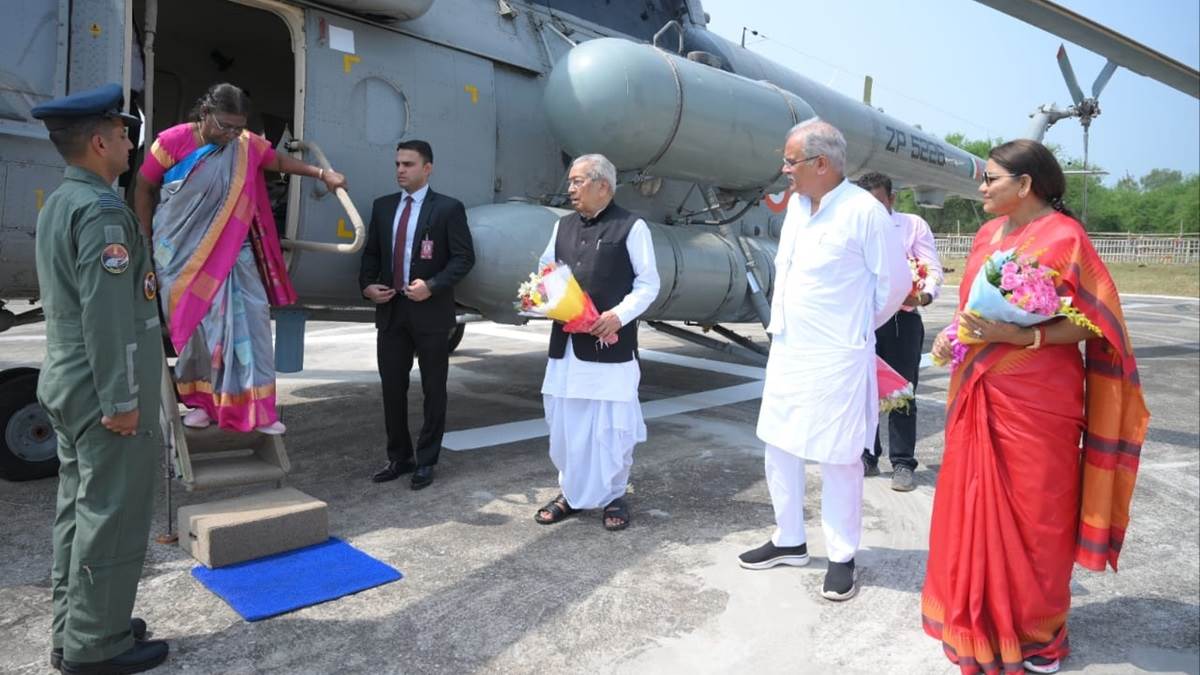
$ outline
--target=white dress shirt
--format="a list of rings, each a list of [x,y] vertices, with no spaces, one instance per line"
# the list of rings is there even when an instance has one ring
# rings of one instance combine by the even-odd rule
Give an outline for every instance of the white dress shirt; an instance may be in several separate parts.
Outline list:
[[[401,289],[408,285],[410,276],[411,258],[411,253],[421,208],[429,190],[428,184],[427,184],[411,194],[406,191],[402,190],[400,200],[393,221],[392,231],[393,253],[395,249],[396,238],[407,197],[412,197],[412,204],[407,225],[405,245],[405,254],[403,268],[403,280],[394,280],[394,288]]]
[[[899,235],[904,244],[908,258],[915,259],[926,263],[929,274],[924,292],[930,295],[931,302],[938,297],[944,276],[931,228],[925,220],[917,215],[893,211],[891,216],[899,231]],[[916,307],[901,306],[901,311],[916,311]]]

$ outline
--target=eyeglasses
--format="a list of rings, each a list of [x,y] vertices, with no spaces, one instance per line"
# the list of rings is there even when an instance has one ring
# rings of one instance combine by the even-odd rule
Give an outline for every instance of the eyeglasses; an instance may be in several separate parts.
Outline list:
[[[784,165],[789,168],[794,168],[799,165],[819,158],[819,157],[824,156],[819,154],[796,160],[785,157],[783,159]]]
[[[590,180],[588,177],[575,177],[568,180],[568,186],[571,187],[577,188],[581,187]]]
[[[1008,177],[1018,178],[1022,175],[1014,174],[991,174],[985,170],[982,175],[983,184],[990,186],[996,179]]]
[[[216,127],[219,131],[229,133],[236,136],[240,136],[245,129],[244,126],[225,125],[217,118],[215,114],[210,114],[210,117]]]

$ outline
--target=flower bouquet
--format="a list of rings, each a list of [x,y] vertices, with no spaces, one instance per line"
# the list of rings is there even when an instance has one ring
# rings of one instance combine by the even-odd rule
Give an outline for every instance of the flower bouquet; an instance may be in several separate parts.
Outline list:
[[[1037,325],[1057,316],[1064,316],[1074,323],[1100,334],[1099,329],[1071,304],[1071,297],[1058,297],[1055,280],[1059,273],[1050,268],[1041,266],[1034,255],[1018,254],[1015,249],[995,252],[988,258],[974,280],[964,309],[988,320],[1013,323],[1025,327]],[[961,323],[957,329],[957,341],[966,344],[977,344],[981,342]]]
[[[945,335],[949,342],[951,349],[951,356],[948,360],[940,359],[935,355],[931,355],[932,362],[936,365],[941,367],[948,366],[951,372],[964,360],[969,348],[968,344],[962,342],[958,339],[959,325],[957,317],[940,332]]]
[[[1020,254],[1015,249],[993,253],[986,261],[972,283],[964,310],[987,320],[1013,323],[1025,327],[1035,326],[1058,316],[1063,316],[1076,325],[1089,329],[1099,337],[1101,330],[1072,304],[1072,298],[1058,296],[1055,280],[1059,275],[1055,270],[1041,265],[1034,255]],[[956,318],[943,332],[950,341],[952,355],[949,361],[934,359],[936,365],[953,368],[962,362],[970,345],[983,342]]]
[[[881,358],[877,356],[876,362],[878,393],[881,413],[889,413],[893,411],[908,409],[911,402],[915,397],[912,384],[897,372]]]
[[[569,333],[588,333],[600,314],[591,298],[580,286],[568,265],[560,263],[548,263],[537,272],[529,274],[529,279],[518,287],[517,300],[514,305],[520,315],[541,318],[548,318],[562,323],[563,330]],[[615,333],[598,341],[603,347],[615,344],[619,336]]]
[[[912,277],[913,284],[911,294],[915,296],[923,292],[932,285],[936,285],[939,280],[937,274],[929,269],[927,262],[916,258],[909,258],[908,261]]]

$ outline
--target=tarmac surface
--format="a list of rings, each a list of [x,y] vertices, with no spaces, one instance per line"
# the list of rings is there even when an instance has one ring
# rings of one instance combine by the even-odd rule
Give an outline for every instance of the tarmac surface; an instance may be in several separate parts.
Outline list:
[[[808,516],[810,566],[749,572],[737,566],[736,555],[767,540],[774,523],[763,472],[762,446],[754,434],[762,371],[642,327],[642,398],[650,439],[637,447],[631,481],[632,525],[624,532],[605,532],[594,510],[553,526],[536,525],[533,512],[557,493],[556,474],[549,460],[539,391],[545,363],[546,328],[471,324],[451,361],[448,430],[434,485],[417,493],[403,480],[377,485],[368,479],[386,460],[372,326],[313,322],[308,328],[306,371],[278,380],[294,487],[328,502],[332,534],[404,572],[401,581],[264,621],[249,624],[190,575],[195,562],[176,547],[151,543],[135,610],[173,650],[161,673],[315,673],[352,672],[454,673],[954,673],[939,645],[921,631],[919,609],[931,505],[942,449],[946,371],[927,367],[920,380],[916,492],[890,491],[890,468],[866,484],[860,594],[847,603],[833,604],[819,597],[826,561],[819,519],[820,470],[809,471]],[[1062,670],[1086,673],[1200,673],[1200,308],[1195,300],[1129,296],[1124,303],[1152,416],[1119,574],[1076,570],[1069,627],[1073,652]],[[56,481],[0,484],[0,673],[45,673],[49,668],[51,530]],[[36,324],[0,334],[0,368],[39,364],[44,348],[44,327]],[[174,506],[249,493],[251,489],[188,494],[175,483]],[[942,299],[926,313],[927,341],[950,318],[951,302]],[[410,425],[419,427],[420,395],[415,372]],[[161,488],[153,535],[166,529],[165,502]],[[753,338],[762,330],[741,326]]]

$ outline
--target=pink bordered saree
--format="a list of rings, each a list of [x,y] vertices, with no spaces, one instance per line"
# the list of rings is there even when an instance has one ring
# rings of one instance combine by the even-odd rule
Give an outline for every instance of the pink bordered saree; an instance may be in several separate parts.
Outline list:
[[[275,151],[263,137],[247,132],[224,146],[204,143],[192,124],[180,124],[159,134],[140,172],[143,179],[162,185],[153,223],[154,262],[160,285],[159,299],[179,359],[175,370],[180,401],[204,411],[222,427],[244,432],[277,421],[269,307],[294,303],[296,294],[287,275],[262,171],[275,157]]]

